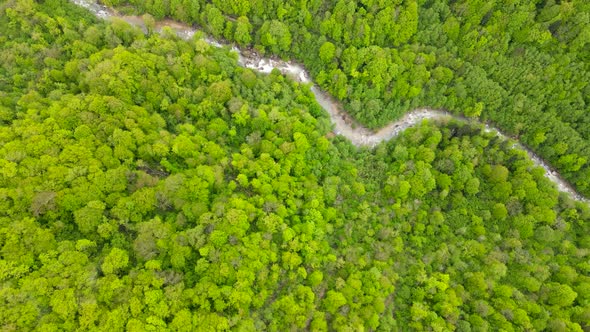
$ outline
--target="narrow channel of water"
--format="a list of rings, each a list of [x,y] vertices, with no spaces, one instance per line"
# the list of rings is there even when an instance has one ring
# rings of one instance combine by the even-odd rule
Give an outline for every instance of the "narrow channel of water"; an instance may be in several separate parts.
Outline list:
[[[322,90],[317,85],[312,84],[311,89],[318,103],[327,111],[334,126],[334,133],[344,136],[357,146],[366,146],[373,147],[381,142],[389,140],[408,128],[416,125],[427,119],[437,119],[452,118],[462,121],[467,121],[464,117],[453,115],[444,111],[421,108],[407,113],[401,118],[375,132],[353,122],[350,117],[343,111],[339,103]],[[238,61],[239,65],[267,74],[276,68],[293,79],[303,83],[313,83],[308,73],[300,64],[267,58],[262,58],[255,55],[246,55],[239,48],[221,43],[211,38],[204,38],[208,43],[216,47],[228,46],[238,54]],[[541,158],[520,143],[516,143],[513,147],[525,151],[533,162],[545,170],[545,176],[557,185],[558,190],[569,194],[576,200],[588,202],[590,201],[578,193],[556,172]],[[89,10],[98,17],[104,19],[116,17],[145,30],[143,19],[139,16],[128,16],[122,15],[107,7],[99,4],[94,0],[70,0],[74,3]],[[180,37],[184,39],[191,39],[197,30],[188,25],[170,20],[157,21],[155,29],[160,33],[164,27],[171,28]],[[484,130],[493,132],[504,139],[509,139],[509,137],[496,128],[486,125]]]

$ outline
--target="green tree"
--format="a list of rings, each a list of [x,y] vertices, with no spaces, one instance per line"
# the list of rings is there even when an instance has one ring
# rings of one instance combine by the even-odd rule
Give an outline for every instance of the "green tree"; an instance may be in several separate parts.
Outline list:
[[[326,310],[332,314],[335,314],[338,309],[347,303],[346,299],[342,293],[330,290],[327,294],[324,303]]]
[[[109,253],[104,259],[103,263],[101,264],[101,268],[103,272],[109,274],[116,273],[128,266],[129,260],[128,253],[124,250],[117,248],[112,248]]]
[[[103,202],[99,201],[91,201],[84,207],[74,212],[74,218],[79,230],[85,234],[90,234],[95,232],[98,225],[106,220],[104,213],[106,206]]]
[[[336,49],[335,45],[330,42],[324,42],[320,48],[319,52],[319,56],[321,60],[325,63],[331,63],[333,60],[335,55]]]
[[[253,28],[248,18],[244,16],[240,16],[236,21],[236,27],[234,35],[234,38],[238,44],[242,46],[246,46],[250,44],[252,40],[251,32]]]
[[[271,49],[270,50],[274,53],[284,52],[289,51],[291,47],[292,39],[291,34],[288,28],[284,23],[274,20],[266,21],[261,27],[258,33],[261,45]]]
[[[546,301],[551,305],[562,307],[567,307],[572,305],[577,296],[577,293],[571,289],[568,285],[556,283],[550,283],[543,287],[543,291]]]

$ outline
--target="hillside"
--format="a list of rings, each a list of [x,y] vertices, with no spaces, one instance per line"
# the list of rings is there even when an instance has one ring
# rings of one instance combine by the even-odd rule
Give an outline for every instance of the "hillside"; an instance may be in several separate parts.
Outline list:
[[[146,35],[122,21],[102,22],[77,6],[62,0],[31,1],[11,0],[0,4],[0,149],[0,307],[1,330],[197,331],[374,330],[556,330],[579,331],[590,328],[590,207],[561,194],[524,153],[483,128],[459,122],[426,122],[373,149],[357,148],[343,138],[330,135],[330,122],[307,85],[297,83],[275,72],[265,76],[237,65],[235,52],[212,47],[198,36],[186,42],[170,32]]]
[[[590,2],[582,0],[564,1],[454,1],[430,0],[369,1],[350,0],[328,1],[273,0],[206,1],[202,0],[171,1],[103,0],[108,5],[115,5],[125,12],[151,13],[156,19],[168,17],[200,26],[217,38],[225,38],[264,54],[273,54],[303,62],[319,85],[344,103],[347,111],[361,123],[373,128],[379,128],[417,107],[441,109],[489,121],[534,150],[545,159],[584,194],[590,196],[590,40]]]

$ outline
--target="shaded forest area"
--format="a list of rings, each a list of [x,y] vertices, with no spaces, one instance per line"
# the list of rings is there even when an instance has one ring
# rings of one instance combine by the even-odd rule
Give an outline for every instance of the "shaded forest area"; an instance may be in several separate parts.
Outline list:
[[[230,50],[213,48],[198,37],[186,42],[169,33],[147,35],[121,21],[103,23],[67,1],[10,0],[0,4],[0,289],[0,326],[2,330],[198,331],[373,330],[534,330],[579,331],[590,328],[590,208],[559,193],[522,151],[481,128],[453,122],[437,125],[427,122],[372,150],[358,149],[340,137],[327,138],[331,124],[307,87],[275,73],[265,76],[238,66]]]
[[[243,47],[251,47],[261,53],[296,59],[304,63],[320,86],[344,102],[346,111],[363,124],[373,128],[381,127],[411,109],[423,106],[439,108],[489,121],[530,147],[550,163],[583,194],[590,197],[590,2],[582,0],[567,1],[541,0],[534,1],[404,0],[389,1],[359,0],[324,1],[320,0],[233,0],[162,0],[140,1],[104,0],[104,4],[117,6],[127,12],[149,13],[158,19],[167,17],[199,25],[216,37],[233,41]]]

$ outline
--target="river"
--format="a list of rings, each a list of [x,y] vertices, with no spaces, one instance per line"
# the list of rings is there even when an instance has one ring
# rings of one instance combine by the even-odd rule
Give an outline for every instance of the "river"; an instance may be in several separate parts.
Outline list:
[[[262,58],[256,55],[247,55],[239,49],[234,46],[224,44],[209,37],[204,38],[210,44],[216,47],[229,47],[238,54],[238,61],[239,65],[264,73],[269,73],[275,68],[299,82],[311,84],[311,90],[317,102],[327,111],[333,124],[334,133],[346,137],[353,145],[374,147],[381,142],[389,140],[408,128],[416,125],[427,119],[436,119],[452,118],[462,121],[468,121],[465,117],[450,114],[445,111],[422,108],[407,112],[403,117],[376,131],[372,131],[353,121],[350,116],[343,111],[339,103],[312,82],[308,73],[300,64],[268,58]],[[545,176],[556,184],[558,190],[569,194],[576,200],[587,202],[590,201],[575,191],[573,187],[568,183],[541,158],[529,149],[519,143],[514,143],[513,148],[524,150],[533,162],[545,170]],[[110,8],[99,4],[94,0],[70,0],[74,3],[87,9],[99,18],[108,19],[115,17],[122,19],[132,25],[140,27],[145,32],[144,20],[139,16],[128,16],[122,15]],[[198,30],[186,24],[170,20],[156,21],[155,31],[161,32],[164,27],[170,28],[180,37],[186,40],[191,38]],[[509,139],[509,137],[496,128],[485,124],[485,130],[492,132],[504,139]]]

